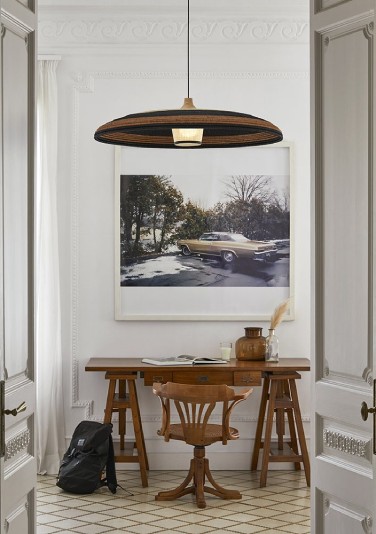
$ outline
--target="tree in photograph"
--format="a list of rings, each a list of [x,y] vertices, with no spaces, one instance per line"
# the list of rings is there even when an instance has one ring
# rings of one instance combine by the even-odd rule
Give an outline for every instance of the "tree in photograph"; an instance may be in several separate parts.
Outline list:
[[[286,191],[280,197],[276,198],[275,202],[268,207],[267,211],[268,233],[268,239],[285,239],[289,238],[290,228],[290,220],[289,197]]]
[[[154,252],[159,253],[164,252],[172,239],[170,234],[182,216],[183,197],[180,191],[172,185],[169,177],[152,175],[128,175],[121,177],[121,231],[123,236],[121,249],[122,259],[140,256]]]
[[[257,200],[253,200],[249,202],[237,201],[228,202],[225,207],[224,216],[225,220],[228,221],[226,231],[243,234],[247,238],[255,240],[261,240],[264,232],[264,225],[265,207],[263,203]]]
[[[217,202],[213,208],[207,211],[207,217],[208,231],[214,231],[231,232],[232,225],[231,220],[231,215],[227,209],[229,203]]]
[[[205,232],[209,230],[207,212],[197,204],[192,202],[190,199],[184,206],[184,210],[182,213],[183,221],[174,233],[174,239],[196,239]]]
[[[151,227],[153,238],[154,248],[154,252],[160,253],[164,251],[169,244],[174,240],[171,234],[177,223],[183,217],[183,196],[181,192],[171,184],[169,178],[162,176],[155,176],[151,183],[149,192],[151,203],[151,215],[148,221]]]
[[[231,228],[226,228],[229,231],[242,233],[246,237],[252,240],[265,240],[289,238],[289,198],[287,192],[284,192],[281,197],[272,186],[272,177],[261,175],[239,175],[237,176],[231,176],[227,184],[226,197],[230,200],[226,205],[224,212],[225,219],[231,222]]]
[[[140,242],[142,234],[143,221],[145,216],[150,212],[151,206],[151,200],[148,193],[150,182],[154,176],[138,175],[126,175],[121,177],[121,223],[123,227],[123,255],[127,256],[132,255],[136,256],[142,253],[143,248]]]
[[[274,190],[271,187],[271,177],[266,175],[236,175],[230,177],[229,181],[227,184],[226,197],[231,201],[237,201],[249,204],[254,200],[267,204],[273,201],[275,194]]]

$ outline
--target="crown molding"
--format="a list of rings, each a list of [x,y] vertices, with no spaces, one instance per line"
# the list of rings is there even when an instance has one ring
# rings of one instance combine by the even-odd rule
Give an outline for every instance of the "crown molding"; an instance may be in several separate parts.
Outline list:
[[[155,44],[167,45],[176,44],[185,44],[187,23],[183,20],[175,19],[162,20],[154,19],[131,19],[123,17],[115,18],[92,18],[88,19],[58,16],[54,17],[41,18],[39,24],[39,46],[44,49],[67,48],[81,47],[88,48],[98,45],[108,48],[126,44],[130,45]],[[264,18],[248,20],[236,19],[217,20],[211,19],[191,21],[191,39],[192,45],[203,43],[208,44],[216,44],[280,43],[293,44],[308,43],[309,37],[309,24],[307,19],[300,19]]]
[[[161,0],[157,2],[149,0],[41,0],[39,4],[39,47],[44,51],[62,49],[72,49],[79,47],[79,51],[97,46],[104,50],[124,44],[138,46],[145,44],[163,45],[180,44],[186,45],[187,20],[185,3],[180,0]],[[204,6],[200,1],[191,6],[190,28],[192,46],[199,44],[210,44],[287,43],[309,43],[309,0],[284,0],[283,7],[281,0],[253,0],[251,7],[248,0],[232,0],[231,6],[227,0],[206,0]]]

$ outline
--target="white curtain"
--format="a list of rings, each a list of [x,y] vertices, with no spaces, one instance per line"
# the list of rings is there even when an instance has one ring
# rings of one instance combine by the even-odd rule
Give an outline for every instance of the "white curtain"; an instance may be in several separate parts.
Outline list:
[[[36,215],[37,224],[36,233],[36,351],[37,373],[37,453],[39,473],[57,474],[59,467],[59,463],[65,448],[65,438],[62,383],[61,311],[60,306],[60,287],[58,237],[57,204],[57,84],[56,72],[58,64],[57,60],[38,60],[37,137],[38,156],[37,162]]]

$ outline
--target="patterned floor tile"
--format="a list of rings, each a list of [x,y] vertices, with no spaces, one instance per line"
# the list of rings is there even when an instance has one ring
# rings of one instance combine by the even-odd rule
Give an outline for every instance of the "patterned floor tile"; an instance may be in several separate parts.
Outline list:
[[[283,532],[290,534],[310,534],[310,527],[305,526],[297,524],[293,524],[295,525],[287,525],[286,527],[282,527],[280,530]]]
[[[114,496],[105,487],[89,495],[77,495],[66,493],[56,486],[56,477],[40,476],[38,484],[38,503],[37,534],[125,534],[155,534],[162,531],[166,534],[204,534],[229,532],[235,534],[309,534],[310,530],[309,490],[302,471],[272,471],[268,472],[268,479],[266,488],[259,488],[260,472],[238,471],[217,471],[213,474],[216,481],[222,486],[239,490],[243,496],[241,500],[225,501],[208,494],[206,498],[207,505],[206,509],[198,509],[193,495],[188,495],[174,501],[155,501],[155,495],[163,489],[177,487],[187,474],[183,471],[153,471],[149,473],[149,488],[142,488],[138,471],[118,471],[118,481],[122,488]]]
[[[285,526],[289,526],[287,522],[281,521],[278,518],[274,517],[272,518],[264,518],[253,522],[253,525],[262,527],[266,528],[270,528],[279,529]]]
[[[81,534],[104,534],[108,532],[108,528],[100,525],[97,525],[91,524],[86,526],[75,528],[74,532]]]
[[[207,526],[205,526],[197,524],[189,524],[191,525],[187,525],[180,528],[179,532],[183,534],[204,534],[208,533],[213,532],[213,529]]]
[[[50,534],[59,533],[61,534],[62,531],[58,529],[45,525],[38,525],[37,528],[37,534]]]
[[[253,534],[264,533],[265,531],[266,530],[262,527],[253,525],[254,524],[246,524],[242,523],[228,528],[228,531],[231,532],[238,534]],[[276,531],[273,531],[273,534],[276,534]]]
[[[77,528],[81,526],[85,526],[85,523],[78,521],[74,519],[66,519],[62,520],[60,517],[58,521],[51,522],[49,526],[57,528],[61,530],[71,530]]]

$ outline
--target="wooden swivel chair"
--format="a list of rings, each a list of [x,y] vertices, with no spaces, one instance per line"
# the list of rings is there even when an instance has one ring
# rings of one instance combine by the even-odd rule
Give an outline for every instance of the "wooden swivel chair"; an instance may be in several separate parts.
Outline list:
[[[247,389],[238,394],[231,388],[225,385],[192,385],[173,383],[169,382],[165,384],[153,383],[153,393],[159,397],[162,407],[162,427],[157,433],[164,437],[165,441],[172,439],[184,441],[194,447],[194,456],[191,460],[188,474],[183,482],[175,489],[158,493],[155,500],[173,500],[190,493],[195,495],[198,508],[206,508],[204,491],[223,499],[241,499],[240,491],[225,489],[215,482],[209,468],[209,462],[205,455],[205,447],[215,442],[221,442],[225,445],[228,440],[233,440],[239,437],[239,431],[229,426],[230,415],[235,405],[244,400],[251,394],[252,389]],[[222,403],[222,415],[220,424],[209,424],[209,418],[217,403]],[[180,424],[170,424],[171,409],[170,401],[174,401],[180,420]],[[205,485],[205,478],[209,481],[212,487]],[[188,486],[192,480],[192,485]]]

